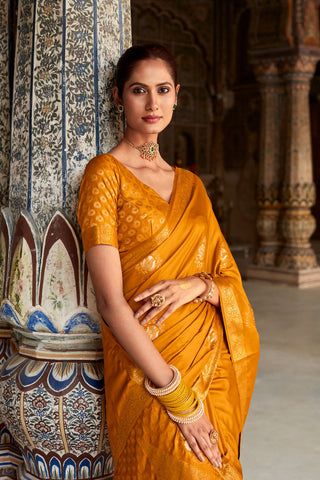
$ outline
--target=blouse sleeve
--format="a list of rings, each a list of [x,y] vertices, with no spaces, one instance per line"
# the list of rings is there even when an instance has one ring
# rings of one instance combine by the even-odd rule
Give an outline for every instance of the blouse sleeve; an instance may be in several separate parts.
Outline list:
[[[118,248],[118,244],[117,233],[118,229],[117,204],[120,182],[118,173],[112,161],[105,155],[100,155],[90,161],[86,168],[80,188],[79,199],[79,203],[77,216],[79,224],[81,228],[84,251],[87,252],[92,246],[100,244],[110,245]]]

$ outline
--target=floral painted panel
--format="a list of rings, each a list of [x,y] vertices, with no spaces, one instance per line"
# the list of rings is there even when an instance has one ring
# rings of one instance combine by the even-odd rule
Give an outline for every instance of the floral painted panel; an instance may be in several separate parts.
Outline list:
[[[18,21],[18,29],[15,91],[13,111],[13,131],[14,137],[12,168],[13,175],[10,190],[10,203],[16,217],[23,207],[33,213],[42,234],[57,208],[61,208],[75,222],[79,186],[84,169],[89,159],[101,151],[101,143],[105,152],[116,142],[121,123],[114,111],[110,117],[111,99],[106,94],[106,87],[113,85],[108,79],[121,52],[129,45],[131,40],[130,23],[130,0],[67,0],[63,2],[59,0],[26,0],[19,2],[20,10]]]
[[[78,306],[76,292],[76,281],[73,266],[69,255],[64,245],[61,241],[57,241],[52,247],[48,255],[45,268],[42,297],[42,306],[55,320],[55,325],[58,331],[62,331],[66,320],[72,312],[76,310]]]
[[[37,9],[34,27],[33,66],[32,76],[33,88],[31,95],[32,109],[30,147],[30,159],[29,208],[40,225],[40,229],[51,220],[54,207],[61,206],[62,186],[62,168],[61,170],[63,124],[62,115],[62,92],[61,85],[63,85],[63,42],[62,38],[63,22],[63,2],[59,0],[38,0],[35,4]]]
[[[119,141],[122,136],[124,127],[123,121],[116,109],[114,105],[112,94],[112,88],[114,85],[114,78],[115,66],[119,58],[124,51],[131,46],[131,11],[130,0],[121,0],[118,2],[112,2],[109,9],[105,8],[104,2],[98,2],[97,11],[97,21],[98,37],[99,75],[98,79],[99,83],[99,115],[100,137],[100,152],[106,152]]]
[[[0,103],[1,107],[0,112],[0,206],[6,206],[8,203],[9,174],[10,141],[10,106],[9,83],[9,60],[8,55],[9,47],[8,43],[9,39],[8,26],[8,6],[9,2],[6,0],[0,0],[0,10],[1,14],[0,25]]]
[[[23,318],[32,304],[32,280],[33,276],[32,267],[32,257],[29,245],[23,237],[18,244],[15,251],[11,268],[9,295],[9,299],[14,307],[17,313]]]
[[[12,129],[11,133],[12,143],[12,148],[10,166],[9,204],[15,219],[17,218],[23,208],[27,208],[28,202],[29,170],[29,129],[30,107],[30,94],[32,75],[33,29],[34,0],[18,1],[18,11],[16,47],[15,77],[12,112]]]
[[[67,4],[66,17],[65,76],[66,80],[65,85],[66,99],[65,103],[66,139],[66,153],[65,180],[64,190],[65,194],[64,209],[69,216],[73,218],[77,205],[77,191],[84,167],[89,160],[96,155],[99,142],[99,136],[97,110],[98,100],[96,88],[96,79],[98,72],[96,34],[96,6],[97,0],[69,0]],[[105,8],[109,8],[109,1]]]

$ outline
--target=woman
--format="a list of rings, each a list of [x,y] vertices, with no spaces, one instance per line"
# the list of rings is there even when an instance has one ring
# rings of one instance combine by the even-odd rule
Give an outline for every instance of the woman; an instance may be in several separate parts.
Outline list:
[[[199,178],[189,171],[169,166],[158,151],[157,136],[170,122],[177,103],[179,88],[174,60],[163,46],[148,45],[129,48],[119,60],[113,98],[120,114],[125,112],[126,126],[124,138],[114,149],[91,160],[86,169],[81,187],[78,217],[81,228],[87,263],[96,295],[98,308],[102,316],[108,430],[114,463],[114,480],[242,479],[241,468],[238,457],[241,432],[248,409],[256,372],[259,347],[252,311],[242,287],[239,273],[219,228],[205,190]]]

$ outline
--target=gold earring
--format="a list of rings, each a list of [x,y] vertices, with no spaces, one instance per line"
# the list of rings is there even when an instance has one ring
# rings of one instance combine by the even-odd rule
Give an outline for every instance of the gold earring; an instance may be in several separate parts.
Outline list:
[[[177,106],[177,104],[174,104],[173,107],[173,111],[176,110]]]
[[[123,113],[124,109],[123,105],[119,105],[118,107],[118,111],[121,115]]]

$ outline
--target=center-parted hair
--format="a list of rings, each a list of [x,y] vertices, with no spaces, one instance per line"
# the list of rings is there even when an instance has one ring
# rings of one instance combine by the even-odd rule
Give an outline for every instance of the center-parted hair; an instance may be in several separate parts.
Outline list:
[[[177,66],[174,58],[166,48],[157,44],[147,44],[145,45],[135,45],[126,50],[120,58],[117,65],[116,72],[116,85],[118,88],[119,97],[122,98],[124,85],[131,75],[135,67],[140,61],[161,59],[165,62],[172,77],[175,87],[178,83],[177,76]]]

